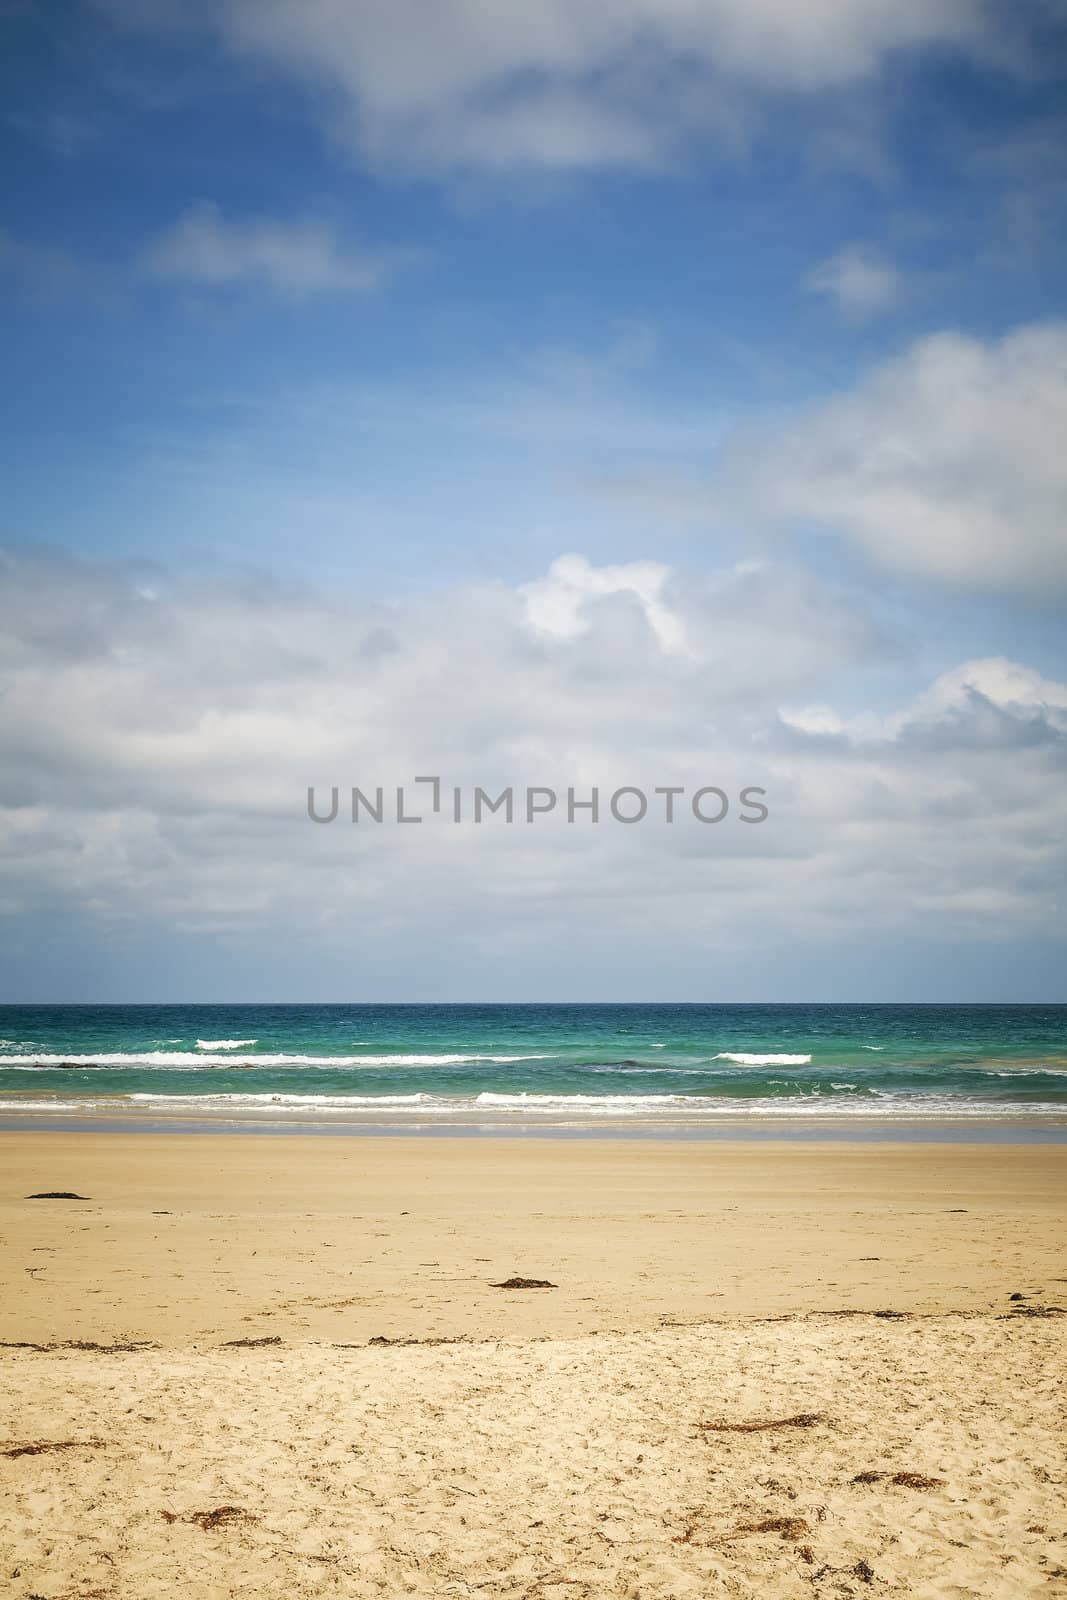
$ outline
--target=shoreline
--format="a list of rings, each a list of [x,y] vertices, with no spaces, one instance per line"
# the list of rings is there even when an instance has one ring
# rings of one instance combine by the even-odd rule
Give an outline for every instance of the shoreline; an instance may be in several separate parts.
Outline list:
[[[876,1118],[857,1115],[803,1118],[754,1114],[697,1122],[634,1118],[554,1122],[547,1119],[506,1122],[451,1123],[435,1121],[375,1122],[356,1117],[236,1119],[219,1114],[194,1119],[179,1113],[12,1114],[0,1112],[0,1134],[34,1133],[202,1136],[274,1139],[278,1137],[465,1140],[538,1140],[689,1143],[878,1144],[1067,1145],[1067,1118],[982,1115],[943,1117]]]

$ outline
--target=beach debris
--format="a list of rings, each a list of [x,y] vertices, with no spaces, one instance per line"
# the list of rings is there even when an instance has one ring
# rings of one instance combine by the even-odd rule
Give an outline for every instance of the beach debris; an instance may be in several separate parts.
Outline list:
[[[1026,1300],[1029,1297],[1019,1292],[1016,1292],[1009,1295],[1008,1298],[1010,1302],[1021,1302]]]
[[[909,1319],[913,1314],[909,1312],[885,1309],[871,1311],[849,1308],[832,1310],[822,1313],[817,1312],[807,1314],[813,1316],[824,1315],[838,1318],[870,1316],[875,1318],[887,1320],[902,1320]]]
[[[812,1530],[806,1518],[796,1516],[774,1516],[755,1521],[737,1523],[732,1530],[720,1532],[703,1541],[694,1540],[702,1514],[698,1512],[690,1515],[681,1533],[673,1536],[672,1542],[676,1544],[692,1544],[696,1542],[706,1546],[722,1545],[734,1539],[757,1534],[777,1534],[784,1542],[795,1543]],[[802,1557],[806,1562],[810,1558],[802,1553]],[[810,1545],[802,1548],[810,1550]],[[810,1559],[814,1560],[813,1550]]]
[[[707,1509],[690,1513],[681,1534],[675,1535],[672,1542],[679,1544],[697,1543],[705,1547],[722,1546],[734,1539],[754,1534],[776,1534],[785,1542],[794,1544],[805,1563],[814,1563],[814,1552],[811,1546],[798,1544],[803,1536],[813,1531],[809,1519],[795,1514],[769,1516],[756,1521],[738,1522],[732,1530],[716,1532],[710,1529],[707,1537],[698,1541],[695,1537],[702,1517],[711,1517]],[[824,1505],[813,1508],[815,1520],[820,1523],[826,1521],[827,1509]],[[790,1498],[797,1498],[781,1485],[776,1485],[777,1492],[788,1492]],[[761,1480],[767,1488],[767,1480]]]
[[[102,1343],[90,1340],[68,1340],[53,1348],[59,1348],[100,1353],[115,1353],[132,1352],[157,1347],[150,1341],[120,1341],[109,1343]]]
[[[805,1429],[813,1427],[827,1419],[825,1413],[803,1413],[783,1418],[740,1422],[715,1421],[703,1422],[698,1425],[702,1431],[720,1433],[752,1433],[787,1428],[796,1428]]]
[[[1009,1313],[999,1316],[996,1320],[1014,1320],[1018,1317],[1034,1317],[1043,1318],[1067,1314],[1063,1308],[1055,1305],[1046,1306],[1042,1305],[1016,1304]]]
[[[152,1341],[143,1341],[106,1343],[84,1340],[68,1340],[44,1343],[28,1341],[0,1341],[0,1348],[28,1350],[47,1353],[64,1350],[74,1350],[101,1353],[134,1352],[157,1347]]]
[[[48,1597],[37,1594],[32,1594],[26,1597],[26,1600],[113,1600],[115,1591],[111,1588],[102,1588],[98,1587],[90,1589],[79,1588],[77,1592],[68,1591],[61,1595]]]
[[[178,1513],[166,1510],[160,1511],[160,1515],[167,1523],[184,1522],[198,1527],[205,1531],[210,1531],[222,1526],[242,1522],[255,1522],[259,1520],[254,1514],[243,1508],[230,1505],[223,1505],[208,1511],[195,1512],[184,1516]]]
[[[104,1441],[95,1439],[85,1440],[46,1441],[40,1440],[16,1444],[0,1448],[0,1457],[12,1459],[28,1456],[35,1456],[47,1453],[60,1452],[83,1448],[96,1449],[104,1447]]]
[[[933,1489],[944,1485],[945,1479],[911,1471],[899,1471],[893,1474],[883,1471],[865,1471],[854,1476],[850,1482],[861,1484],[871,1484],[884,1481],[897,1486],[921,1490]]]
[[[559,1286],[547,1280],[514,1276],[502,1282],[490,1284],[490,1287],[501,1289],[532,1289],[555,1288]]]
[[[379,1335],[371,1337],[367,1344],[371,1346],[397,1346],[404,1347],[424,1345],[429,1346],[448,1345],[471,1342],[468,1336],[441,1336],[422,1338],[409,1336],[391,1337]],[[336,1344],[335,1348],[349,1349],[354,1348],[364,1348],[364,1346],[355,1344]]]
[[[785,1542],[796,1542],[802,1535],[811,1532],[809,1523],[803,1517],[770,1517],[757,1522],[739,1523],[734,1530],[735,1536],[741,1536],[760,1533],[775,1533]]]
[[[91,1198],[71,1191],[47,1191],[32,1194],[23,1198],[28,1199],[50,1199],[73,1200],[87,1200]]]
[[[851,1566],[837,1566],[829,1564],[825,1564],[812,1574],[808,1575],[812,1582],[818,1582],[829,1574],[857,1577],[866,1584],[872,1583],[877,1576],[873,1568],[867,1560],[862,1557]],[[838,1592],[846,1594],[853,1593],[848,1588]]]
[[[283,1341],[279,1336],[265,1336],[254,1338],[240,1338],[224,1342],[221,1348],[256,1348],[281,1345]]]

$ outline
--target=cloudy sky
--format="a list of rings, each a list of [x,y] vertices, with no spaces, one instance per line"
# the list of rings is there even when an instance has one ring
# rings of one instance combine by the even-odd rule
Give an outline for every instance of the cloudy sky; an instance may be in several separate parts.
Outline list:
[[[322,999],[1067,999],[1067,530],[1067,8],[1058,0],[493,0],[3,0],[3,553],[0,557],[0,1000]],[[622,785],[766,789],[766,822],[644,819],[449,820],[311,823],[307,787],[393,791],[420,773],[457,786],[611,793]]]

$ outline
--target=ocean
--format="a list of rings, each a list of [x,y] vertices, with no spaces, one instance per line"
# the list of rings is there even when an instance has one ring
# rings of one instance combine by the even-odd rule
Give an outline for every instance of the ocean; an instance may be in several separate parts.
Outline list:
[[[98,1121],[236,1126],[459,1131],[780,1129],[816,1126],[844,1130],[874,1123],[901,1128],[948,1124],[1067,1125],[1067,1005],[620,1004],[350,1005],[254,1005],[6,1006],[0,1008],[0,1118],[5,1124]]]

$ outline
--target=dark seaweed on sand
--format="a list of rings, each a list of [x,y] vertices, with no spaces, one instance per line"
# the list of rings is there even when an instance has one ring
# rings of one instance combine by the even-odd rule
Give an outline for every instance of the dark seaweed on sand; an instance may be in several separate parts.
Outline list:
[[[86,1340],[66,1340],[54,1342],[40,1343],[29,1341],[0,1341],[0,1348],[29,1350],[37,1352],[51,1352],[65,1350],[72,1350],[102,1353],[131,1352],[157,1348],[155,1344],[149,1341],[102,1343]]]
[[[738,1535],[758,1533],[776,1533],[783,1541],[794,1542],[810,1530],[810,1526],[806,1520],[800,1517],[771,1517],[757,1522],[739,1523],[734,1531]]]
[[[753,1433],[785,1428],[811,1428],[827,1419],[824,1413],[804,1413],[778,1419],[762,1420],[742,1422],[705,1422],[698,1425],[702,1431],[720,1433]]]
[[[913,1315],[909,1312],[883,1309],[881,1310],[867,1311],[855,1309],[840,1309],[815,1314],[841,1318],[869,1316],[885,1320],[907,1320]]]
[[[241,1522],[254,1522],[259,1519],[253,1514],[242,1508],[230,1505],[223,1505],[212,1510],[192,1513],[186,1516],[166,1510],[160,1511],[160,1516],[167,1522],[172,1524],[181,1521],[198,1527],[205,1531],[210,1531],[224,1525]]]
[[[470,1342],[469,1337],[464,1335],[420,1338],[404,1336],[392,1337],[378,1335],[371,1337],[366,1343],[370,1346],[400,1347],[449,1345]],[[362,1348],[365,1346],[350,1344],[337,1344],[335,1348]]]
[[[104,1442],[99,1439],[82,1440],[52,1441],[39,1440],[14,1445],[0,1449],[0,1457],[12,1459],[78,1449],[98,1449],[104,1447]]]
[[[550,1281],[516,1276],[502,1282],[490,1284],[490,1287],[501,1289],[530,1289],[553,1288],[559,1287]]]
[[[713,1536],[709,1543],[720,1544],[729,1540],[754,1534],[776,1534],[785,1542],[795,1543],[811,1530],[810,1525],[804,1518],[797,1516],[767,1517],[758,1521],[739,1523],[731,1530]],[[699,1519],[689,1521],[681,1534],[674,1537],[674,1544],[689,1544],[693,1542]],[[805,1546],[804,1550],[810,1550],[810,1546]],[[808,1556],[804,1554],[803,1559],[808,1560]]]
[[[945,1479],[911,1471],[899,1471],[893,1474],[882,1471],[869,1471],[860,1472],[852,1478],[851,1482],[858,1484],[870,1484],[886,1481],[895,1486],[925,1490],[943,1486]]]

